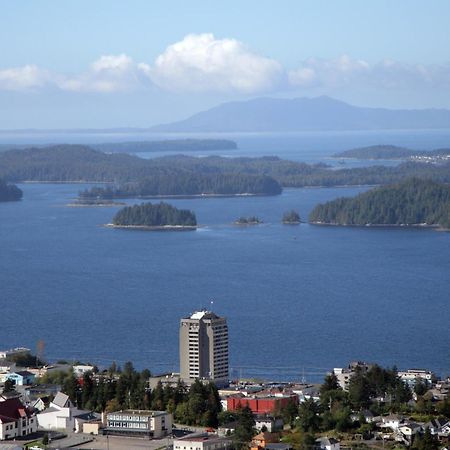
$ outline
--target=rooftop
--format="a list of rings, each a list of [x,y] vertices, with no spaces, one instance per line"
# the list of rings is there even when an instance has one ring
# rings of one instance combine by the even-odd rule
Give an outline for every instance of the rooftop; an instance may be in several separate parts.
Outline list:
[[[107,414],[109,415],[114,414],[118,414],[142,416],[154,417],[157,416],[169,414],[165,411],[161,411],[143,410],[134,410],[130,409],[128,410],[122,410],[109,413]]]
[[[196,311],[188,318],[196,320],[207,319],[217,319],[219,318],[216,314],[211,311],[206,310],[202,310],[200,311]]]

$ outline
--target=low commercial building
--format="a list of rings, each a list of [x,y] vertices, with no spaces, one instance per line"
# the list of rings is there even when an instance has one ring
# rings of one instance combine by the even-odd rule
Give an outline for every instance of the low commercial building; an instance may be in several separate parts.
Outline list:
[[[230,438],[226,437],[220,437],[216,434],[200,433],[196,433],[194,434],[190,434],[181,438],[174,439],[173,444],[173,450],[229,450],[232,446],[232,442]]]
[[[418,381],[420,381],[430,386],[436,381],[436,377],[433,372],[422,369],[409,369],[406,371],[399,371],[398,374],[399,378],[412,388],[415,386]]]
[[[35,415],[26,407],[22,403],[18,398],[11,398],[0,402],[0,440],[12,439],[18,437],[26,436],[29,434],[34,433],[37,429],[37,421]]]
[[[113,434],[141,436],[156,438],[161,438],[172,432],[173,419],[171,414],[164,411],[136,410],[123,410],[114,412],[107,413],[107,426],[105,430],[106,434]]]
[[[235,411],[243,407],[248,406],[254,414],[258,415],[273,414],[287,406],[291,402],[298,404],[298,395],[292,395],[288,396],[266,397],[253,397],[253,398],[238,396],[234,396],[227,398],[227,411]]]

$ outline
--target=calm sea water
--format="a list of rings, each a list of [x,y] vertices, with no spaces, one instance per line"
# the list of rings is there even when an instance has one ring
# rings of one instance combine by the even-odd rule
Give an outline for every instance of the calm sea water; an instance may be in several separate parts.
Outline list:
[[[279,223],[283,212],[295,207],[305,219],[315,204],[344,195],[354,195],[366,188],[308,189],[289,189],[277,197],[173,200],[175,206],[194,210],[202,228],[195,232],[174,233],[115,230],[101,227],[111,219],[117,208],[72,208],[65,206],[85,185],[23,185],[24,198],[21,202],[0,204],[0,348],[24,345],[34,349],[40,338],[46,342],[46,356],[52,360],[63,358],[94,362],[101,365],[132,360],[138,368],[148,367],[155,372],[178,370],[178,326],[180,318],[201,307],[211,307],[229,320],[232,375],[259,376],[271,379],[297,379],[320,380],[326,370],[359,359],[403,367],[429,367],[442,375],[450,373],[450,275],[450,233],[408,229],[331,228],[306,225],[284,226]],[[245,137],[239,144],[241,153],[266,154],[278,147],[284,157],[301,160],[319,160],[332,152],[376,141],[372,134],[360,134],[357,142],[334,136],[314,137],[309,147],[301,147],[304,137],[296,141],[291,136],[275,138]],[[390,142],[418,148],[432,148],[450,145],[450,133],[437,132],[429,134],[416,133],[415,141],[408,133],[392,134]],[[240,215],[257,215],[265,221],[263,225],[245,228],[230,225]]]

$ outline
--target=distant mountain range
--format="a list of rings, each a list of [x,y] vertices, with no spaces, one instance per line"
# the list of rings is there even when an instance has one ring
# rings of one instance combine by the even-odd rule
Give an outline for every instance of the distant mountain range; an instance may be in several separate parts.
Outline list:
[[[358,107],[327,97],[323,96],[314,98],[281,99],[277,98],[259,98],[247,101],[229,102],[196,114],[184,120],[155,126],[150,129],[157,132],[280,132],[342,130],[412,129],[425,129],[450,128],[450,110],[440,109],[419,109],[413,110]]]

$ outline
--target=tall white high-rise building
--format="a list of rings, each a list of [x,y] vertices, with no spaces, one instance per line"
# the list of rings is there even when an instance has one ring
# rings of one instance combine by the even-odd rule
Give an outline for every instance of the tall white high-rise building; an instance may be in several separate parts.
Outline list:
[[[226,319],[218,316],[210,311],[203,310],[194,312],[190,317],[181,319],[180,324],[180,375],[183,380],[192,381],[196,379],[213,381],[219,386],[224,386],[228,384],[229,367],[228,364],[228,328]]]

